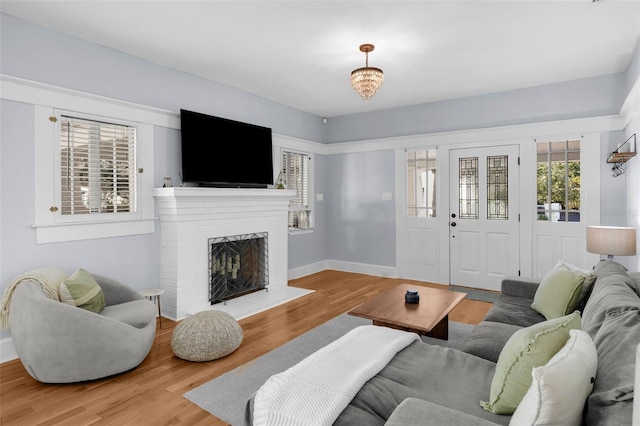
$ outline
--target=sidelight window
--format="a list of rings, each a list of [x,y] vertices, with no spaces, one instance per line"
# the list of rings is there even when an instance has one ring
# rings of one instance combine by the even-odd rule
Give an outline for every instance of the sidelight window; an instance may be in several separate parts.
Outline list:
[[[429,218],[436,217],[436,149],[424,150],[407,151],[407,215],[410,217],[420,217]]]
[[[581,202],[580,195],[581,181],[580,140],[567,140],[563,141],[538,142],[536,146],[537,150],[537,221],[564,222],[580,222],[580,206]]]

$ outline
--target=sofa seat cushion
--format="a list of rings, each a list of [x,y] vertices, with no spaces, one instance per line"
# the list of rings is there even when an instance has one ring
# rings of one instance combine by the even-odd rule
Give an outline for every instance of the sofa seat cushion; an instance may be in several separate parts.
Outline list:
[[[480,419],[474,416],[427,401],[415,398],[407,398],[395,409],[391,416],[385,424],[385,426],[405,426],[409,425],[432,426],[467,426],[471,425],[478,426],[493,426],[498,425],[491,421]]]
[[[478,398],[488,398],[491,380],[495,370],[495,363],[455,349],[419,342],[415,342],[397,354],[386,367],[364,385],[355,397],[337,419],[334,425],[355,425],[382,426],[401,402],[407,398],[417,398],[480,418],[504,425],[508,424],[511,417],[492,414],[482,409],[478,403]]]
[[[483,321],[474,327],[470,335],[467,339],[462,349],[465,352],[475,355],[493,362],[497,362],[504,346],[511,336],[523,327],[513,325],[489,321]]]
[[[485,316],[484,320],[489,321],[514,325],[522,327],[527,327],[546,320],[544,316],[531,307],[532,299],[510,296],[501,294],[495,304],[490,309]]]
[[[114,305],[106,306],[99,314],[138,328],[143,328],[153,321],[155,326],[156,309],[154,304],[145,299],[140,299]]]

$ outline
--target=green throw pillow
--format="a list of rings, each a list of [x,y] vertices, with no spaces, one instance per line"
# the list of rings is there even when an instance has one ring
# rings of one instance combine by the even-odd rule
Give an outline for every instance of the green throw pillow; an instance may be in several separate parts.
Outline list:
[[[59,291],[60,300],[64,303],[98,313],[105,307],[105,302],[103,290],[91,275],[85,269],[80,269],[61,284]]]
[[[481,401],[480,405],[486,410],[495,414],[506,415],[513,414],[532,383],[532,372],[533,368],[545,365],[566,343],[570,336],[570,329],[581,329],[581,320],[580,315],[578,311],[563,317],[545,321],[516,331],[507,342],[501,352],[496,367],[490,390],[490,401]]]
[[[555,267],[544,276],[534,296],[533,302],[531,306],[534,310],[545,316],[546,319],[558,318],[567,315],[575,310],[578,303],[586,276],[566,267],[563,263],[558,263]]]

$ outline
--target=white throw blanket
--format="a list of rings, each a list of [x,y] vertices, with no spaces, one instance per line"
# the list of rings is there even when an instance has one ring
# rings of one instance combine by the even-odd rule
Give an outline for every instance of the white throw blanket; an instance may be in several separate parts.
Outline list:
[[[22,282],[28,280],[36,281],[42,288],[45,295],[54,300],[60,301],[58,292],[61,284],[69,277],[67,273],[59,269],[51,267],[42,267],[22,274],[15,278],[4,291],[2,299],[0,301],[0,328],[7,331],[9,327],[9,318],[11,299],[16,286]]]
[[[355,328],[340,338],[320,349],[284,372],[274,375],[258,390],[254,400],[253,426],[270,425],[304,426],[317,425],[331,425],[351,401],[365,383],[383,369],[398,352],[420,338],[417,334],[379,326],[368,325]]]

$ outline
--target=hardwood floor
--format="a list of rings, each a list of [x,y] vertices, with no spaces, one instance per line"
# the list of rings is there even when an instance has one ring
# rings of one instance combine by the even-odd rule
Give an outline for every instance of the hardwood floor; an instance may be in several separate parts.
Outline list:
[[[288,285],[316,290],[317,292],[239,321],[244,331],[244,341],[235,352],[221,359],[203,363],[188,362],[175,357],[171,349],[171,336],[176,323],[163,318],[162,329],[158,329],[153,347],[144,362],[132,371],[104,379],[78,384],[53,385],[39,383],[27,374],[19,360],[0,364],[0,425],[84,425],[88,424],[111,425],[223,425],[227,424],[182,397],[183,393],[254,359],[321,324],[355,307],[365,299],[404,282],[443,288],[439,285],[328,270],[292,281]],[[448,315],[452,321],[474,324],[480,322],[490,307],[490,303],[465,300]]]

